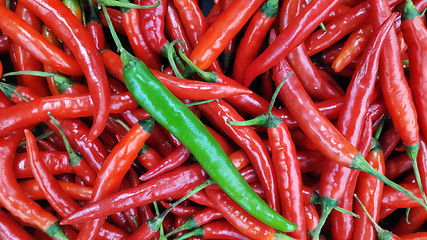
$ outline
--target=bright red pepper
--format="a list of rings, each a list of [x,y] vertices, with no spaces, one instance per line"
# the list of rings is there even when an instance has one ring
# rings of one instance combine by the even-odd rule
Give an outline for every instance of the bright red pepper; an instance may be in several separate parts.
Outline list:
[[[203,70],[207,69],[216,59],[228,44],[231,40],[246,23],[249,19],[256,11],[260,7],[264,1],[258,0],[252,0],[250,1],[234,1],[232,5],[223,13],[219,17],[209,28],[194,48],[190,56],[190,58],[197,66]]]
[[[77,60],[81,69],[85,74],[91,97],[94,103],[95,110],[94,121],[89,134],[89,139],[93,140],[101,133],[104,128],[108,118],[110,102],[111,101],[106,72],[102,63],[102,58],[85,27],[81,23],[63,3],[52,0],[47,0],[25,1],[21,2],[31,11],[43,20],[53,31],[70,49]]]
[[[156,52],[160,52],[163,51],[168,42],[166,38],[164,28],[165,22],[164,22],[166,11],[167,5],[165,0],[161,0],[160,5],[154,8],[146,9],[141,9],[140,12],[142,32],[144,36],[146,42],[150,48]],[[156,3],[156,0],[139,0],[135,4],[142,5],[152,5]]]
[[[322,0],[314,0],[309,3],[292,22],[291,24],[286,27],[268,47],[263,53],[258,56],[248,67],[243,82],[245,86],[249,86],[258,75],[266,71],[278,63],[281,59],[285,57],[296,47],[301,44],[306,37],[316,28],[329,13],[339,1],[337,0],[328,1]]]
[[[138,153],[150,135],[154,122],[151,118],[134,125],[115,147],[105,160],[97,176],[94,186],[94,192],[91,199],[91,203],[98,201],[107,196],[117,191],[126,173],[130,167],[133,161],[137,156]],[[84,228],[80,233],[81,237],[85,236],[96,236],[100,228],[105,220],[101,218],[95,220],[91,223],[86,224]]]
[[[42,37],[42,36],[38,31],[34,29],[27,23],[11,11],[1,6],[0,7],[1,15],[4,16],[0,22],[0,29],[10,38],[31,53],[31,54],[42,62],[47,64],[66,74],[79,76],[83,73],[78,63],[74,57],[67,55],[61,50],[55,47]]]
[[[278,9],[278,1],[271,1],[271,0],[264,3],[257,11],[252,17],[245,31],[244,35],[240,41],[236,52],[236,56],[234,61],[233,74],[232,73],[233,79],[240,83],[242,83],[244,73],[247,67],[250,63],[257,55],[261,49],[263,42],[277,15]]]
[[[34,238],[26,231],[10,216],[2,210],[0,210],[0,237],[4,239],[28,240],[33,240]]]
[[[47,233],[60,239],[68,239],[63,233],[56,217],[52,214],[44,209],[34,201],[28,198],[24,192],[21,189],[15,177],[12,169],[13,163],[13,156],[17,148],[19,143],[23,138],[24,134],[22,130],[18,130],[0,139],[0,144],[2,159],[0,169],[1,173],[0,182],[0,202],[5,208],[23,221],[34,226],[36,226],[43,231],[46,231]]]
[[[404,9],[402,13],[402,23],[401,28],[405,41],[408,46],[408,53],[410,64],[410,85],[413,96],[415,106],[417,110],[420,128],[424,136],[427,136],[427,114],[425,110],[427,106],[427,98],[425,95],[427,88],[425,81],[427,77],[427,71],[424,64],[427,60],[426,58],[427,52],[427,29],[420,16],[412,1],[406,1]]]
[[[342,96],[344,92],[336,90],[322,75],[310,59],[305,48],[305,44],[303,43],[293,49],[286,58],[300,80],[306,90],[314,100],[325,100]],[[297,0],[293,0],[291,1],[287,1],[281,6],[279,22],[280,24],[280,29],[283,30],[292,22],[302,9],[303,1]]]

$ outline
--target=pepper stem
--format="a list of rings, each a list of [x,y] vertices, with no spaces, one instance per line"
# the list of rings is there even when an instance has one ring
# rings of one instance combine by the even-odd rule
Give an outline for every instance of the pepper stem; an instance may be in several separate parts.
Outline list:
[[[179,50],[179,54],[182,59],[187,63],[188,67],[199,75],[203,80],[207,82],[211,82],[215,83],[218,75],[216,73],[212,72],[208,72],[204,71],[198,67],[184,54],[183,49],[184,48],[180,48]]]
[[[51,112],[48,112],[48,115],[53,122],[56,126],[62,137],[66,150],[69,155],[69,161],[72,166],[77,166],[83,158],[83,157],[79,155],[74,152],[65,135],[58,121],[52,116]]]
[[[173,69],[175,76],[177,76],[179,78],[184,78],[179,70],[176,65],[175,60],[176,56],[177,56],[175,51],[174,50],[174,45],[178,43],[185,44],[183,41],[177,40],[175,40],[165,46],[166,52],[167,50],[167,57],[171,67]],[[182,66],[181,69],[183,69]],[[180,60],[179,62],[181,62]]]
[[[60,240],[69,240],[69,239],[64,233],[59,223],[59,221],[56,222],[48,227],[44,232],[50,236]]]
[[[181,231],[182,231],[199,227],[194,219],[194,216],[191,216],[191,217],[187,219],[185,223],[184,223],[180,226],[176,228],[172,231],[167,234],[166,233],[166,238],[167,238]]]
[[[267,115],[264,113],[252,119],[247,120],[243,121],[231,121],[228,119],[227,118],[227,123],[234,126],[254,126],[252,125],[266,126],[267,124]]]
[[[147,220],[147,224],[152,231],[157,231],[160,227],[161,226],[163,221],[166,216],[173,208],[181,203],[187,199],[194,194],[201,190],[210,185],[215,184],[215,183],[212,179],[208,179],[203,183],[196,187],[191,191],[188,193],[183,197],[170,205],[165,211],[158,215],[154,217]]]
[[[325,223],[327,218],[331,212],[336,206],[338,204],[338,200],[322,196],[323,197],[319,197],[319,200],[321,204],[322,208],[321,212],[321,216],[318,224],[314,230],[308,232],[308,233],[312,238],[314,240],[318,240],[321,232],[321,230]]]
[[[199,227],[194,229],[193,231],[185,233],[177,238],[173,239],[176,240],[182,240],[195,236],[199,236],[203,237],[204,235],[204,227],[202,226]]]
[[[126,8],[145,9],[149,9],[154,8],[160,5],[160,0],[156,0],[158,1],[154,4],[152,5],[140,5],[128,2],[124,2],[113,0],[102,0],[103,4],[103,5],[111,7],[119,7]],[[99,4],[99,1],[98,2]]]
[[[427,210],[427,205],[412,193],[406,189],[392,181],[379,172],[366,161],[360,153],[359,153],[357,154],[356,154],[352,163],[350,166],[351,169],[359,170],[367,173],[375,177],[379,180],[383,182],[387,185],[400,192],[406,195],[418,203],[426,210]]]
[[[373,225],[377,232],[379,240],[390,240],[393,238],[393,234],[391,232],[384,229],[379,226],[374,220],[367,210],[363,204],[357,196],[357,194],[354,194],[354,197],[358,202],[361,206],[363,210]]]

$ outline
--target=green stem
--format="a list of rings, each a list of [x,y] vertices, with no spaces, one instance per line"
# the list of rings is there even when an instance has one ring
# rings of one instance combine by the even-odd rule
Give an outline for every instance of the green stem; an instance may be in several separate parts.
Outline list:
[[[252,126],[256,125],[261,126],[266,126],[268,118],[266,114],[262,114],[252,119],[243,121],[229,121],[229,118],[227,121],[228,124],[235,126]]]
[[[62,137],[66,150],[69,155],[69,161],[72,166],[74,166],[78,165],[83,158],[83,157],[79,155],[74,152],[65,135],[58,121],[52,116],[51,112],[48,112],[48,115],[53,122],[56,126]]]
[[[204,235],[204,227],[202,226],[199,227],[194,229],[193,231],[185,233],[177,238],[173,239],[176,240],[182,240],[195,236],[199,236],[203,237]]]
[[[321,212],[321,216],[319,220],[319,222],[317,226],[314,230],[308,232],[308,233],[312,238],[314,240],[318,240],[321,232],[321,230],[325,223],[327,218],[331,212],[336,206],[338,204],[338,200],[333,199],[326,197],[319,197],[320,199],[321,204],[322,208]]]
[[[167,234],[166,233],[166,238],[167,238],[181,231],[187,230],[199,227],[194,219],[194,216],[191,216],[191,217],[187,219],[185,223],[180,226],[176,228],[172,231]]]
[[[176,65],[175,60],[176,53],[174,47],[175,44],[177,43],[186,44],[182,41],[178,40],[173,40],[169,45],[168,43],[166,47],[167,53],[167,57],[171,67],[172,67],[173,70],[176,77],[180,78],[184,78],[179,70]],[[183,69],[182,67],[181,69]]]
[[[218,76],[216,73],[212,72],[208,72],[204,71],[195,65],[184,53],[182,48],[180,48],[179,53],[180,57],[186,62],[189,67],[200,76],[203,80],[207,82],[211,82],[215,83]]]
[[[393,234],[390,232],[380,227],[374,220],[365,207],[357,196],[357,194],[354,194],[355,199],[356,199],[369,219],[373,225],[377,232],[379,240],[389,240],[393,238]]]
[[[400,192],[406,195],[418,203],[426,210],[427,210],[427,205],[413,194],[409,191],[401,186],[390,180],[382,174],[379,172],[366,161],[360,153],[357,153],[351,165],[350,166],[351,169],[359,170],[367,173],[375,177],[379,180],[383,182],[387,185]]]
[[[48,131],[44,133],[35,137],[36,141],[42,139],[43,139],[49,136],[55,132],[52,131]],[[26,141],[22,141],[19,145],[20,146],[24,146],[26,145]]]
[[[272,96],[268,110],[268,114],[270,115],[272,111],[274,104],[280,91],[280,90],[285,83],[288,79],[290,77],[294,74],[294,72],[290,72],[283,80],[278,86]]]
[[[171,204],[165,211],[158,215],[146,221],[149,226],[153,231],[159,229],[162,224],[163,221],[166,216],[173,208],[181,203],[187,199],[194,194],[206,187],[215,183],[212,179],[208,179],[203,183],[196,187],[191,191],[188,193],[183,197],[177,201]]]
[[[154,4],[152,5],[140,5],[128,2],[129,3],[113,0],[102,0],[104,6],[115,7],[127,8],[132,9],[132,8],[139,9],[149,9],[154,8],[160,5],[160,0],[156,0],[158,1]],[[98,4],[99,2],[99,0],[98,0]]]
[[[110,119],[118,123],[125,129],[128,131],[131,129],[121,120],[116,118],[110,117],[109,117]]]
[[[58,221],[48,227],[44,232],[50,236],[60,240],[69,240],[69,239],[64,233]]]
[[[17,95],[26,102],[29,102],[29,99],[28,99],[16,90],[17,86],[15,85],[9,84],[2,82],[0,82],[0,89],[10,100],[14,92]]]
[[[208,99],[206,100],[196,101],[184,104],[188,107],[195,106],[211,102],[215,101],[219,102],[219,99]]]

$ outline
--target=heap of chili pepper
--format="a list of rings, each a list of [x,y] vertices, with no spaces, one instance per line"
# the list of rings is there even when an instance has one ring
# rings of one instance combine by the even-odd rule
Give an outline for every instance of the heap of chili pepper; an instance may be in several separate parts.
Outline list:
[[[427,179],[427,74],[425,65],[427,57],[426,0],[281,0],[137,0],[0,0],[0,163],[0,239],[7,239],[303,239],[426,239]]]

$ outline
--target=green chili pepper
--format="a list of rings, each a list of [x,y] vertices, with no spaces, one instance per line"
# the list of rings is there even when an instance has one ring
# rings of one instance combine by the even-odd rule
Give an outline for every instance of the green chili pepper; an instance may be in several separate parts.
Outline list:
[[[250,186],[241,175],[220,145],[193,112],[192,112],[161,83],[149,69],[144,62],[133,56],[123,48],[110,23],[109,25],[113,38],[115,41],[123,63],[123,79],[126,86],[130,93],[140,105],[144,109],[160,124],[180,141],[193,155],[208,174],[222,189],[227,194],[246,211],[266,224],[278,230],[285,232],[295,231],[297,225],[287,220],[274,210],[254,192]],[[105,6],[101,5],[105,13],[106,11]],[[108,12],[105,18],[109,21]]]

